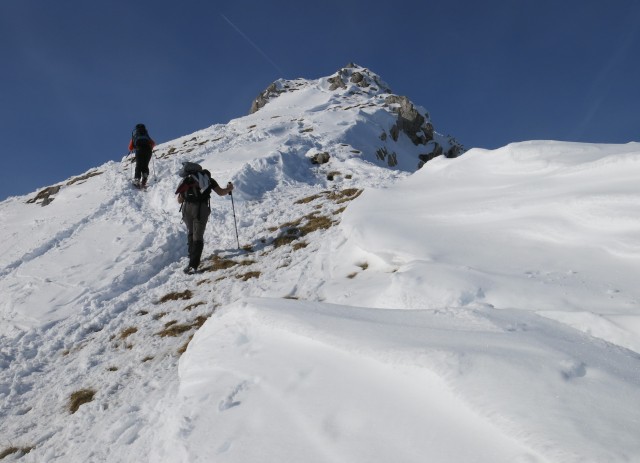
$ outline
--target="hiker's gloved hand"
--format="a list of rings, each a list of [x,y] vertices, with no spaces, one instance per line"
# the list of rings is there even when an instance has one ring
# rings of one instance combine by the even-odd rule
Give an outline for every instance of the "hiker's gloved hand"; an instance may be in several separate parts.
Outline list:
[[[232,183],[230,182],[228,182],[227,187],[228,192],[229,190],[229,194],[231,194],[231,192],[232,192],[234,188]]]

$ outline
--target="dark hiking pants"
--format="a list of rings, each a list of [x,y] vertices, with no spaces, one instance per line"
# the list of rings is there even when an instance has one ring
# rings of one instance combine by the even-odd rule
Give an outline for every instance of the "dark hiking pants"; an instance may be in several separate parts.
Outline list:
[[[182,216],[187,228],[188,236],[187,234],[188,245],[189,267],[196,269],[199,266],[204,245],[204,234],[206,226],[210,213],[210,208],[206,202],[198,203],[183,202]]]
[[[139,179],[142,177],[146,178],[149,174],[149,165],[152,155],[152,148],[149,146],[144,146],[146,147],[137,148],[135,152],[135,158],[136,162],[134,179]]]

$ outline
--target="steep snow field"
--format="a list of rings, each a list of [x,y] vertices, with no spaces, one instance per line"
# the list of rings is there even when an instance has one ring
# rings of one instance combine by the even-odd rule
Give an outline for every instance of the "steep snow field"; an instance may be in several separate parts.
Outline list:
[[[130,188],[130,161],[110,162],[63,184],[48,206],[25,203],[36,195],[10,198],[0,204],[0,404],[0,461],[49,462],[426,462],[640,462],[640,232],[640,143],[603,146],[532,140],[491,151],[473,149],[456,159],[437,157],[415,172],[421,150],[402,134],[397,141],[379,138],[396,120],[383,103],[383,90],[350,86],[333,92],[327,79],[289,82],[295,90],[275,97],[256,113],[158,146],[152,165],[153,182],[146,193]],[[201,275],[184,275],[186,239],[173,193],[182,161],[201,162],[220,183],[235,183],[234,204],[240,244],[238,249],[230,197],[213,197]],[[399,155],[394,169],[375,153],[382,145]],[[329,164],[312,165],[308,157],[324,150],[332,155]],[[87,399],[72,412],[70,398],[84,389]]]

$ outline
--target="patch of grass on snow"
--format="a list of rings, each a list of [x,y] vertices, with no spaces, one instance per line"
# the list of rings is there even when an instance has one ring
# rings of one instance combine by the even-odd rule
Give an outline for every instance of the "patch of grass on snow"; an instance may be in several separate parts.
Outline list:
[[[192,292],[190,290],[186,290],[182,292],[173,292],[169,293],[162,297],[159,301],[159,303],[164,303],[170,301],[183,300],[187,300],[192,298],[193,296]]]
[[[255,278],[259,278],[261,274],[261,272],[257,271],[251,271],[244,274],[240,274],[235,277],[244,281],[247,281],[248,279]]]
[[[80,406],[84,404],[92,401],[96,392],[92,389],[82,389],[72,393],[68,401],[68,408],[71,414],[73,414],[78,410]]]
[[[181,355],[187,350],[189,344],[193,337],[193,333],[188,339],[177,351],[178,354]]]
[[[306,204],[315,200],[323,196],[322,192],[321,194],[317,194],[306,197],[298,200],[293,203],[295,204]]]
[[[135,327],[126,327],[120,334],[120,339],[125,339],[129,336],[137,332],[139,330]]]
[[[200,315],[194,319],[191,323],[179,324],[174,320],[166,323],[164,329],[156,334],[157,336],[164,337],[176,337],[192,329],[196,329],[200,328],[209,317],[208,315]]]
[[[308,246],[308,243],[304,241],[300,242],[299,242],[292,245],[292,249],[295,250],[293,251],[305,248]]]
[[[206,260],[209,264],[202,267],[203,272],[213,271],[224,270],[231,268],[238,265],[243,266],[251,265],[255,263],[255,261],[250,259],[246,259],[241,261],[237,261],[230,259],[225,258],[214,254]]]
[[[336,224],[334,220],[327,216],[321,215],[317,212],[314,212],[294,221],[292,221],[282,224],[279,228],[282,232],[273,241],[273,245],[277,248],[281,246],[289,244],[302,237],[315,231],[329,228]],[[295,249],[299,249],[307,245],[301,245]]]
[[[327,198],[339,204],[355,199],[364,191],[361,189],[353,188],[349,188],[338,192],[332,192],[327,195]]]
[[[188,324],[181,324],[173,323],[169,325],[171,326],[166,327],[161,331],[155,334],[158,336],[163,337],[175,337],[179,336],[185,332],[191,330],[192,326]]]
[[[7,448],[2,451],[0,451],[0,460],[3,459],[8,456],[16,453],[20,453],[19,458],[27,454],[36,447],[18,447],[12,446]]]
[[[198,302],[190,304],[183,309],[185,311],[190,311],[197,307],[205,304],[206,303],[201,301],[199,302]]]

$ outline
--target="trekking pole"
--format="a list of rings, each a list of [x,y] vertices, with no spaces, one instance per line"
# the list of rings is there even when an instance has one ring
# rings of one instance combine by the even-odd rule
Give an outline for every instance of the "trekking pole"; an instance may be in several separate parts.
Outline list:
[[[232,206],[234,221],[235,230],[236,234],[238,250],[240,250],[239,242],[237,225],[235,213],[235,209],[233,197],[232,193],[230,192],[229,194],[231,197]]]

